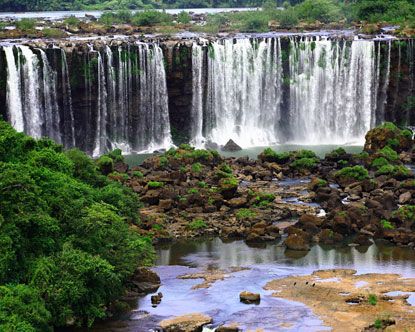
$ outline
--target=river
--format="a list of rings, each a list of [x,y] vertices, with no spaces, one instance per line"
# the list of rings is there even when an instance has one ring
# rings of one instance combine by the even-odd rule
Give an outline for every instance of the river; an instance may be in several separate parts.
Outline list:
[[[50,11],[46,12],[21,12],[17,13],[9,12],[0,13],[0,20],[7,18],[19,19],[26,18],[31,18],[53,20],[60,20],[66,17],[73,16],[80,18],[84,17],[88,15],[96,17],[100,17],[105,11]],[[213,14],[222,12],[243,11],[257,10],[259,8],[187,8],[185,9],[170,9],[164,10],[170,14],[177,14],[182,11],[191,12],[197,14]],[[141,10],[136,10],[134,13]]]
[[[353,247],[347,246],[333,247],[316,245],[307,252],[286,250],[280,242],[251,247],[242,241],[224,242],[218,238],[202,240],[183,241],[157,248],[157,261],[154,270],[161,276],[162,284],[159,290],[164,296],[160,305],[153,307],[149,295],[137,300],[137,308],[120,320],[96,325],[93,331],[155,331],[158,322],[164,318],[194,312],[206,313],[213,318],[212,328],[224,323],[237,322],[242,331],[260,329],[267,331],[277,331],[276,327],[284,327],[284,331],[320,331],[329,330],[318,317],[313,314],[309,308],[298,302],[290,301],[271,296],[272,292],[264,290],[263,286],[270,280],[293,275],[307,275],[318,269],[349,268],[355,269],[360,273],[370,273],[382,271],[382,273],[398,273],[406,277],[415,277],[415,253],[411,249],[394,247],[381,243],[374,244],[369,247]],[[202,283],[202,279],[180,279],[179,276],[209,270],[213,271],[217,269],[226,271],[232,267],[248,268],[237,272],[227,272],[225,279],[214,283],[209,288],[191,289],[196,285]],[[244,290],[261,293],[261,301],[260,305],[247,305],[239,302],[239,293]]]

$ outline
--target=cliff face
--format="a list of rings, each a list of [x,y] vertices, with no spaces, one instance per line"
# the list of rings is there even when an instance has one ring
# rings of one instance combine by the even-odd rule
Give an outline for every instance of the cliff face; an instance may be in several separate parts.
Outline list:
[[[278,141],[295,140],[299,126],[308,128],[301,122],[311,116],[318,123],[331,127],[341,116],[343,104],[356,122],[370,122],[370,127],[383,120],[415,125],[414,79],[415,45],[413,40],[375,41],[364,47],[347,40],[337,40],[329,47],[317,38],[304,40],[298,37],[231,39],[226,42],[186,40],[121,40],[117,39],[50,43],[33,43],[29,45],[0,46],[0,112],[8,121],[20,121],[25,130],[35,136],[50,136],[67,147],[76,146],[92,154],[99,154],[116,147],[122,148],[125,152],[157,149],[171,145],[171,138],[177,144],[194,139],[196,130],[205,137],[216,131],[221,135],[227,135],[226,126],[230,121],[242,137],[247,134],[247,128],[262,129],[268,134],[279,133]],[[336,104],[337,117],[330,118],[330,102]],[[350,94],[355,99],[363,98],[352,105],[339,97],[349,98]],[[192,48],[198,44],[201,51],[198,62]],[[271,115],[263,110],[278,107],[278,115]],[[370,104],[369,118],[363,118],[364,106]],[[10,93],[11,83],[20,90],[13,97]],[[334,67],[345,67],[332,73],[330,61]],[[195,93],[199,94],[198,105],[192,100]],[[325,120],[319,119],[326,110],[329,117]],[[350,130],[352,134],[360,129],[354,124]],[[352,60],[348,58],[352,52],[357,55]],[[309,98],[315,99],[317,104],[311,105]],[[314,78],[324,75],[323,81]],[[370,79],[371,85],[363,84]],[[367,69],[369,61],[373,68]],[[194,75],[201,75],[197,81]],[[315,89],[312,85],[322,85]],[[243,121],[248,121],[244,128]],[[349,84],[352,79],[357,82]]]

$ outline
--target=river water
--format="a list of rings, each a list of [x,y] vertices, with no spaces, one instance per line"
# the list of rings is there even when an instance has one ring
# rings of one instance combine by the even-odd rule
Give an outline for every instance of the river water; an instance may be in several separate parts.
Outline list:
[[[51,11],[49,12],[30,12],[18,13],[8,12],[0,13],[0,19],[11,18],[15,19],[30,18],[54,20],[60,20],[66,17],[73,16],[80,18],[90,15],[98,18],[106,11]],[[244,11],[257,10],[257,8],[187,8],[185,9],[170,9],[164,10],[170,14],[177,14],[182,11],[191,12],[197,14],[212,14],[221,12]],[[133,12],[140,11],[138,10]]]
[[[137,300],[137,308],[120,320],[96,325],[93,331],[157,331],[157,323],[164,318],[196,312],[209,314],[213,319],[212,329],[220,324],[236,322],[245,331],[261,328],[265,331],[277,331],[284,327],[283,331],[319,331],[330,330],[302,303],[272,297],[270,292],[262,288],[269,280],[294,275],[306,275],[318,269],[349,268],[355,269],[360,273],[380,272],[385,273],[398,273],[406,277],[415,277],[415,252],[409,249],[393,247],[380,243],[367,247],[333,247],[316,245],[308,252],[290,251],[281,246],[281,242],[252,247],[242,241],[224,242],[218,238],[178,242],[157,249],[157,261],[154,269],[161,277],[162,285],[159,290],[164,294],[161,304],[156,307],[152,307],[149,295]],[[213,283],[210,288],[192,289],[195,285],[202,283],[202,279],[180,279],[179,276],[213,269],[227,270],[232,267],[242,267],[247,269],[227,274],[224,280]],[[244,290],[261,293],[261,301],[260,305],[246,305],[239,302],[239,293]]]

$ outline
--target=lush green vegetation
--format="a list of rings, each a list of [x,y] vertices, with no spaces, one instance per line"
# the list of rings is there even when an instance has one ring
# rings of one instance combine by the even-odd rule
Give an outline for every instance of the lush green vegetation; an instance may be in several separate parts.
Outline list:
[[[10,125],[0,121],[0,281],[0,331],[51,331],[53,326],[64,326],[70,322],[79,326],[89,326],[97,319],[106,317],[106,308],[123,294],[126,282],[138,265],[151,263],[153,252],[150,239],[143,237],[131,229],[130,224],[137,223],[138,199],[134,193],[117,182],[109,180],[100,170],[108,165],[108,158],[113,162],[121,157],[117,153],[102,157],[97,164],[80,150],[62,151],[62,147],[47,139],[35,140],[12,129]],[[103,168],[102,159],[107,160]]]
[[[244,31],[268,31],[270,22],[276,22],[280,28],[290,28],[298,25],[299,21],[310,23],[318,21],[324,23],[332,23],[359,21],[374,22],[404,23],[411,28],[415,28],[415,2],[411,0],[355,0],[351,1],[341,0],[292,0],[288,1],[278,0],[54,0],[50,1],[42,0],[0,0],[0,11],[63,10],[121,10],[120,14],[108,13],[101,18],[101,22],[111,23],[118,22],[130,23],[140,26],[172,22],[172,16],[162,13],[157,14],[151,11],[141,15],[133,15],[124,10],[145,9],[177,8],[228,7],[262,7],[264,10],[244,12],[209,15],[207,24],[199,28],[207,32],[215,32],[222,28],[227,27]],[[183,12],[176,17],[179,23],[188,24],[190,20],[189,15]],[[277,5],[284,8],[284,10],[277,9]]]

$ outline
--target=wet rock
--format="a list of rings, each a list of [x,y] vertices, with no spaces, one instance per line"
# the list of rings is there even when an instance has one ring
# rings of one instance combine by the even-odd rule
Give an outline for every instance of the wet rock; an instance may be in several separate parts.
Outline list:
[[[409,203],[412,198],[412,196],[411,191],[410,193],[409,191],[404,193],[399,196],[399,201],[398,199],[399,204],[404,204]]]
[[[160,192],[157,190],[148,190],[145,195],[140,198],[141,201],[150,205],[157,205],[159,202]]]
[[[243,149],[231,139],[220,149],[223,151],[230,152],[239,151]]]
[[[118,172],[119,173],[127,173],[129,168],[128,164],[127,164],[123,162],[116,162],[114,166],[114,171]]]
[[[244,291],[240,293],[240,301],[247,304],[259,303],[260,301],[260,294],[256,293],[252,293],[247,291]]]
[[[235,325],[224,325],[216,328],[215,332],[238,332],[241,330]]]
[[[320,244],[321,243],[331,245],[338,244],[343,240],[343,236],[341,234],[337,233],[330,229],[323,229],[318,236]]]
[[[206,315],[198,313],[192,313],[194,314],[189,314],[169,319],[166,319],[160,322],[160,327],[166,332],[202,332],[203,326],[212,322],[212,318]]]
[[[284,243],[287,248],[288,249],[293,250],[306,251],[310,250],[310,245],[308,240],[301,234],[290,234],[284,242]]]
[[[134,291],[138,293],[145,294],[157,291],[161,284],[160,277],[156,273],[149,269],[144,267],[140,267],[136,269],[136,270],[131,280],[131,287]]]
[[[162,210],[167,211],[172,209],[173,205],[173,200],[171,199],[163,199],[159,201],[159,206]]]
[[[360,235],[357,235],[353,242],[358,244],[362,246],[370,246],[372,243],[367,235],[362,234],[358,234]]]
[[[247,198],[243,196],[241,197],[236,197],[231,199],[227,202],[228,206],[232,207],[233,208],[237,208],[244,207],[247,203]]]
[[[153,306],[154,307],[160,304],[162,299],[163,295],[160,291],[158,294],[154,295],[151,296],[151,302]]]

